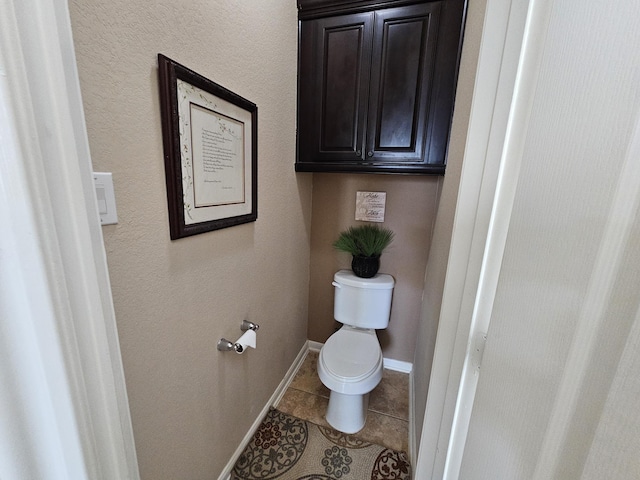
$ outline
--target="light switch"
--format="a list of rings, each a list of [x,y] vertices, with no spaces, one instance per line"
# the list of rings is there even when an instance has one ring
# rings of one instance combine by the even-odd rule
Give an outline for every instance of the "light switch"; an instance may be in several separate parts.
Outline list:
[[[96,185],[96,191],[98,203],[99,214],[102,215],[107,214],[108,210],[107,208],[106,197],[105,189],[103,185]]]
[[[118,224],[112,173],[94,172],[93,175],[101,223],[103,225]]]

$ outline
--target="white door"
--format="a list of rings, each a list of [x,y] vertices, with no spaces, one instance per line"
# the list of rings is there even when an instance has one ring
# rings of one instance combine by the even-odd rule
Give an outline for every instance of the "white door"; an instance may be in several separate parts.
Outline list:
[[[623,479],[640,478],[640,248],[640,1],[588,2],[573,0],[531,1],[527,39],[523,51],[520,75],[521,90],[517,90],[497,191],[492,221],[470,338],[486,333],[487,339],[478,370],[471,355],[466,362],[466,378],[473,388],[461,391],[445,468],[446,479]]]

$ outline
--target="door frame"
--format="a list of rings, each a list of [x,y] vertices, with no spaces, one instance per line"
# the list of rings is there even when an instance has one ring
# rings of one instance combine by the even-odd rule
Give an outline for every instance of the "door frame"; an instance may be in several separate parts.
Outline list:
[[[450,249],[424,422],[414,472],[414,478],[457,480],[477,384],[484,345],[491,315],[518,176],[522,147],[543,44],[552,0],[532,0],[521,2],[510,0],[487,0],[471,110]]]
[[[99,217],[67,2],[63,0],[8,0],[0,3],[0,159],[0,218],[4,229],[0,241],[0,313],[2,332],[0,336],[0,380],[4,383],[0,399],[7,407],[9,428],[0,431],[0,477],[103,479],[139,479],[139,475],[103,239]]]

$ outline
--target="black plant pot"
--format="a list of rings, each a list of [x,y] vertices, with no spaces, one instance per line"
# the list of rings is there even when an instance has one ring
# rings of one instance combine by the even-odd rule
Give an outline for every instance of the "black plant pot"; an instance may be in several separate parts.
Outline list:
[[[379,269],[380,263],[380,256],[369,257],[365,256],[354,255],[351,264],[352,270],[356,276],[363,278],[370,278],[376,275]]]

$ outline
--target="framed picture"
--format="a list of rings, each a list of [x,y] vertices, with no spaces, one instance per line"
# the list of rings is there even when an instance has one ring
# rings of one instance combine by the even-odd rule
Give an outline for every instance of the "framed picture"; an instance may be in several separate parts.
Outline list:
[[[159,53],[158,64],[165,169],[171,240],[254,221],[257,217],[257,106],[253,103],[166,57]]]

